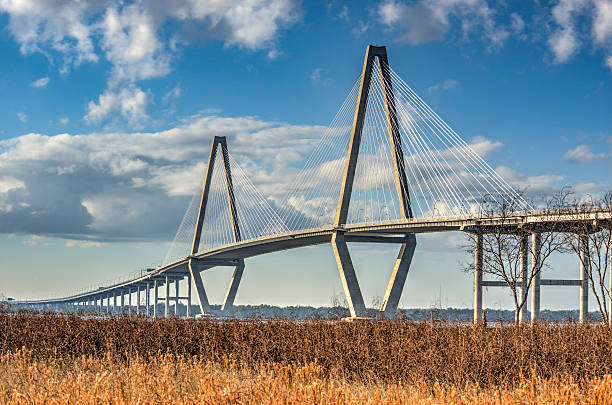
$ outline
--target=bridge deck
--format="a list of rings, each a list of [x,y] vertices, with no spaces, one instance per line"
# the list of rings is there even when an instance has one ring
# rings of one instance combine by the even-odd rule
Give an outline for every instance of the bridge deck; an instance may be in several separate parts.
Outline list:
[[[560,214],[534,213],[503,217],[424,219],[413,219],[394,222],[371,224],[348,225],[342,228],[327,227],[264,237],[240,242],[220,247],[192,256],[199,272],[219,265],[211,260],[220,263],[229,260],[243,259],[274,252],[329,243],[334,232],[343,231],[348,235],[362,236],[383,235],[403,235],[413,233],[428,233],[454,231],[479,232],[487,233],[502,228],[503,231],[512,232],[523,230],[527,232],[566,231],[576,231],[580,225],[583,230],[585,224],[594,227],[612,227],[612,213],[608,211],[593,211],[584,213],[564,213]],[[108,294],[144,286],[157,279],[159,285],[163,285],[167,277],[172,280],[187,276],[190,257],[185,257],[174,262],[160,267],[137,278],[109,286],[67,297],[43,300],[15,301],[14,304],[31,305],[55,304],[92,299],[103,294]]]

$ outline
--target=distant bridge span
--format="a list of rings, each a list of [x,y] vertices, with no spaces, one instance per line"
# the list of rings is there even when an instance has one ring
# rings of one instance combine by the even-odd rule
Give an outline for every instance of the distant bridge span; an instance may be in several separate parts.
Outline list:
[[[286,199],[289,203],[280,210],[274,209],[260,196],[238,165],[232,165],[225,137],[214,137],[199,202],[191,246],[187,255],[130,280],[65,297],[41,300],[15,301],[16,305],[41,308],[103,309],[118,308],[139,314],[158,316],[158,302],[164,302],[164,316],[170,315],[170,302],[186,301],[187,316],[190,316],[193,286],[202,314],[212,313],[200,272],[219,266],[234,267],[234,272],[222,306],[221,313],[229,313],[234,303],[247,258],[285,250],[328,243],[332,246],[352,319],[365,316],[366,309],[348,248],[347,242],[372,243],[397,243],[400,248],[379,312],[389,317],[395,314],[416,246],[416,234],[438,232],[461,231],[475,234],[474,322],[480,321],[482,306],[482,286],[502,286],[502,282],[482,280],[482,234],[501,231],[521,235],[521,289],[527,289],[527,243],[531,235],[534,252],[539,252],[539,235],[543,232],[561,231],[568,232],[612,226],[612,213],[608,211],[571,212],[550,214],[535,210],[487,164],[390,69],[385,47],[368,46],[361,76],[322,140],[296,180],[296,186]],[[492,216],[473,214],[475,204],[484,197],[517,206],[519,214]],[[588,307],[588,281],[583,265],[580,280],[542,280],[542,285],[575,285],[581,287],[580,316],[583,321]],[[538,317],[540,278],[536,277],[533,285],[532,320]],[[236,197],[242,190],[234,184],[237,170],[251,192],[241,199]],[[179,296],[179,281],[187,279],[187,296]],[[333,187],[334,166],[341,176],[339,191]],[[345,138],[339,135],[349,118],[351,127]],[[329,195],[338,201],[332,212],[328,210]],[[334,216],[320,223],[315,222],[331,212]],[[208,247],[200,251],[202,238],[207,239]],[[164,298],[158,297],[159,287],[165,287]],[[337,149],[344,155],[340,158],[332,153]],[[187,212],[177,234],[186,222]]]

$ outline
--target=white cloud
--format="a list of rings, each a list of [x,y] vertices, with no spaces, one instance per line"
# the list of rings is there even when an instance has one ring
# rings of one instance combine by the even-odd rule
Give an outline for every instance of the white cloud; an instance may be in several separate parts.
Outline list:
[[[68,247],[90,248],[95,247],[100,247],[105,245],[105,243],[100,242],[96,241],[82,240],[68,240],[65,242],[65,246]]]
[[[490,48],[499,48],[509,36],[508,27],[496,23],[494,18],[496,14],[495,9],[490,8],[486,0],[421,0],[407,4],[402,1],[394,0],[385,0],[379,3],[378,12],[379,22],[391,29],[400,32],[399,40],[412,44],[416,44],[443,39],[451,27],[451,22],[454,18],[459,20],[462,33],[464,37],[477,33],[481,33],[482,39],[490,43]],[[510,28],[517,30],[520,16],[514,14],[511,18]]]
[[[337,18],[340,19],[344,20],[348,22],[349,20],[349,16],[348,7],[347,5],[343,5],[341,12],[338,14]]]
[[[518,172],[510,168],[504,166],[500,166],[494,169],[500,176],[516,189],[520,190],[524,190],[527,196],[533,196],[550,195],[560,189],[564,185],[562,183],[565,177],[561,175],[547,174],[543,175],[529,176]]]
[[[315,68],[313,72],[312,72],[310,76],[310,80],[314,83],[318,83],[321,79],[321,68]]]
[[[63,125],[67,125],[69,122],[70,121],[68,117],[61,117],[59,120],[59,122]]]
[[[605,46],[610,44],[610,40],[612,37],[612,2],[608,0],[596,0],[594,13],[593,32],[595,38],[595,42],[599,45]]]
[[[284,184],[294,177],[299,163],[303,161],[325,128],[262,121],[252,117],[228,118],[207,115],[192,117],[180,125],[160,132],[113,133],[94,133],[83,135],[61,134],[53,136],[31,134],[0,141],[0,165],[3,175],[0,179],[0,233],[25,233],[99,242],[119,238],[147,238],[168,240],[175,230],[193,193],[198,189],[213,135],[227,136],[231,154],[265,195],[272,196],[283,194],[285,190],[278,184]]]
[[[554,56],[554,61],[558,63],[564,63],[568,61],[586,44],[603,50],[606,55],[605,63],[612,71],[612,2],[608,0],[561,0],[551,9],[551,14],[555,27],[548,39],[548,44]]]
[[[0,193],[6,193],[12,190],[25,188],[25,184],[21,181],[15,178],[11,177],[5,177],[7,176],[0,178]]]
[[[88,111],[84,118],[89,123],[96,123],[101,121],[113,113],[118,113],[125,118],[131,123],[136,125],[148,117],[146,112],[148,101],[148,94],[135,86],[134,85],[118,90],[113,90],[109,89],[99,97],[97,102],[90,101],[88,105]]]
[[[523,32],[525,25],[524,21],[520,15],[516,13],[511,13],[511,28],[514,34],[519,34]]]
[[[18,119],[23,123],[26,123],[27,121],[27,115],[23,112],[18,112],[17,115]]]
[[[610,155],[607,153],[594,153],[590,145],[579,145],[575,148],[570,150],[565,153],[564,158],[568,161],[576,163],[585,163],[603,159],[607,158]]]
[[[40,52],[53,62],[60,58],[59,69],[62,74],[84,62],[97,63],[102,56],[109,62],[111,70],[106,91],[93,106],[102,104],[103,100],[123,92],[126,87],[133,93],[131,85],[140,80],[162,77],[170,72],[172,62],[180,50],[180,46],[196,41],[213,39],[221,41],[227,46],[234,46],[254,51],[265,50],[271,59],[280,55],[276,44],[280,31],[294,24],[300,16],[298,1],[290,0],[253,0],[246,2],[238,0],[217,1],[199,0],[180,0],[169,2],[150,2],[110,0],[94,1],[52,0],[0,0],[0,13],[5,12],[9,17],[8,30],[18,43],[23,54]],[[131,123],[147,115],[139,110],[141,103],[133,113],[125,113],[126,108],[99,108],[92,113],[91,107],[87,114],[87,122],[97,122],[115,113],[128,118]]]
[[[352,34],[356,37],[358,37],[365,33],[370,27],[370,24],[363,21],[359,20],[352,30],[351,29]]]
[[[30,83],[30,86],[37,88],[39,88],[46,87],[49,82],[50,82],[50,78],[48,77],[43,77]]]
[[[449,90],[454,88],[458,86],[459,84],[460,83],[456,80],[452,79],[448,79],[444,81],[445,82],[435,84],[435,85],[429,87],[428,90],[430,93],[442,90]]]

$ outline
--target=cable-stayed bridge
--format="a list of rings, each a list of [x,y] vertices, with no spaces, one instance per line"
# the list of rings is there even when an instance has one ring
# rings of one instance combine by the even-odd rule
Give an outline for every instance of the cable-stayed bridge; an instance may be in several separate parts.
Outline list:
[[[476,233],[474,320],[481,316],[483,285],[499,285],[482,280],[482,234],[501,228],[522,233],[521,246],[526,247],[530,233],[534,244],[538,244],[538,234],[554,228],[559,222],[609,224],[612,220],[610,212],[596,211],[552,217],[531,207],[519,193],[500,176],[390,68],[385,47],[368,46],[362,71],[338,112],[292,183],[284,186],[280,197],[266,198],[249,179],[248,172],[231,156],[226,137],[214,137],[208,163],[199,189],[188,206],[163,265],[131,279],[65,297],[14,302],[18,305],[42,308],[61,308],[107,311],[112,309],[154,316],[161,315],[158,303],[163,302],[163,315],[169,317],[172,303],[176,311],[179,301],[185,302],[189,317],[194,294],[202,314],[213,314],[201,273],[214,267],[223,266],[234,270],[220,313],[231,313],[247,258],[277,251],[328,243],[332,245],[351,318],[365,317],[366,309],[348,247],[347,242],[394,243],[401,246],[379,311],[386,316],[394,316],[417,244],[416,233],[460,231]],[[581,320],[588,305],[588,282],[582,267],[580,280],[573,280],[568,284],[581,287]],[[512,216],[493,215],[484,208],[489,204],[513,207]],[[539,309],[539,285],[536,281],[533,286],[538,298],[532,304],[533,317]],[[525,248],[521,260],[523,271],[528,266]],[[186,280],[186,295],[180,296],[179,285]],[[164,287],[163,299],[158,293]]]

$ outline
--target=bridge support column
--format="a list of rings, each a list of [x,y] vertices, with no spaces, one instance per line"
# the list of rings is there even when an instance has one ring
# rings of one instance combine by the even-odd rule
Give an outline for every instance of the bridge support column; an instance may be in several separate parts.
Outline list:
[[[156,318],[157,316],[158,308],[157,310],[158,296],[158,281],[156,278],[153,283],[153,317]]]
[[[165,281],[165,290],[164,313],[164,317],[167,318],[169,317],[169,301],[170,285],[170,281],[168,276],[166,276]]]
[[[541,274],[540,263],[541,241],[541,234],[536,232],[532,233],[532,272],[534,276],[531,297],[531,325],[535,324],[539,318],[540,308],[540,284]]]
[[[181,280],[177,279],[175,281],[175,300],[174,315],[177,316],[179,315],[179,288],[180,286],[179,281]]]
[[[148,318],[150,315],[150,294],[151,290],[150,283],[148,282],[146,283],[145,298],[145,313]]]
[[[188,266],[190,274],[193,279],[200,308],[201,315],[205,315],[210,313],[210,307],[205,290],[201,276],[200,272],[194,270],[190,259],[188,263]]]
[[[136,315],[138,316],[140,315],[141,301],[141,289],[140,284],[137,285],[136,298]]]
[[[186,315],[188,318],[191,317],[191,300],[192,302],[191,296],[191,292],[192,284],[191,275],[187,275],[186,279],[187,283],[187,304]]]
[[[228,312],[232,310],[234,305],[234,302],[241,279],[243,272],[245,267],[244,260],[240,260],[239,264],[235,268],[232,278],[225,297],[224,302],[221,309],[222,312]]]
[[[483,235],[479,233],[475,235],[475,255],[474,253],[475,261],[474,270],[475,274],[474,287],[474,313],[473,320],[476,325],[482,321],[482,288],[483,266]]]
[[[120,295],[120,307],[121,305],[120,313],[123,314],[125,310],[125,291],[121,290]]]
[[[381,313],[383,313],[385,317],[390,318],[394,316],[397,310],[399,302],[405,283],[410,267],[416,246],[416,238],[414,234],[410,234],[406,236],[407,242],[401,245],[387,289],[380,309]]]
[[[581,282],[580,291],[580,297],[579,320],[580,323],[586,323],[588,316],[588,300],[589,280],[588,273],[590,264],[589,249],[589,239],[588,235],[580,235],[579,243],[580,253],[580,278]]]
[[[339,271],[341,280],[349,308],[350,313],[353,318],[366,316],[366,309],[363,298],[354,269],[344,234],[343,232],[334,232],[331,242]]]
[[[128,291],[128,315],[131,315],[132,309],[132,297],[133,293],[131,288],[129,288]]]
[[[529,244],[528,234],[523,234],[520,238],[520,269],[521,273],[520,288],[520,303],[521,307],[518,315],[518,319],[519,323],[524,323],[526,319],[527,307],[527,303],[529,268],[529,253]]]
[[[609,283],[609,291],[611,291],[612,293],[612,234],[609,240],[609,256],[608,254],[609,260],[609,266],[608,266],[610,274]],[[612,297],[609,297],[609,309],[608,314],[609,326],[612,327]],[[612,228],[608,231],[612,233]]]

